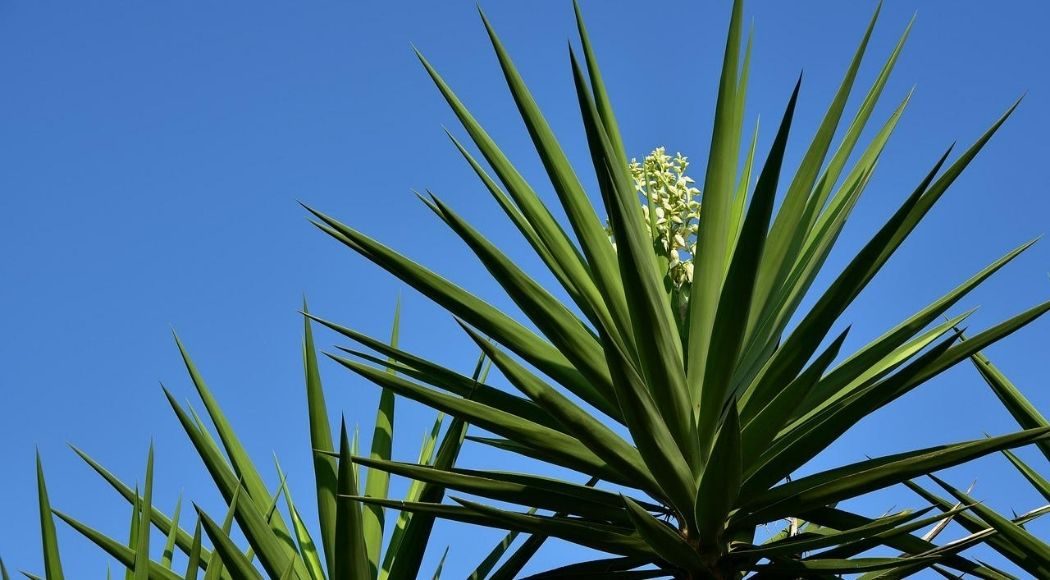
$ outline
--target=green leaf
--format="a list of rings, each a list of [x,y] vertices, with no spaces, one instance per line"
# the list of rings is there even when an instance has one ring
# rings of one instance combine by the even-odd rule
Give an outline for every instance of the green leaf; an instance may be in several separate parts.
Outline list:
[[[660,494],[660,487],[646,467],[637,450],[613,431],[580,407],[535,376],[465,325],[464,329],[514,386],[561,424],[564,430],[582,443],[592,452],[618,471],[630,476],[636,486]]]
[[[838,509],[824,507],[809,511],[804,514],[805,519],[814,523],[842,530],[868,525],[876,521],[862,516]],[[882,544],[912,555],[924,555],[936,549],[937,546],[908,532],[894,534],[886,533],[876,536],[877,540],[872,541],[872,548]],[[988,569],[960,556],[953,554],[946,554],[942,557],[941,562],[958,570],[982,578],[1000,578],[988,573]],[[846,552],[837,548],[820,553],[822,557],[833,559],[849,557],[866,550]],[[952,506],[945,508],[950,512]]]
[[[371,576],[363,532],[362,507],[356,503],[342,501],[337,503],[335,544],[335,562],[333,579],[340,580],[363,579]],[[345,422],[340,426],[340,437],[338,471],[338,495],[358,495],[357,475],[351,457],[350,443],[347,434]]]
[[[733,550],[734,555],[771,559],[803,554],[829,547],[843,545],[859,540],[865,540],[882,533],[891,532],[901,525],[921,517],[933,508],[927,508],[915,512],[907,511],[875,519],[854,528],[822,534],[802,534],[777,541],[741,550]],[[945,518],[942,513],[933,518],[921,520],[923,522],[935,522]],[[814,557],[818,559],[830,558],[822,553]]]
[[[197,512],[205,532],[210,539],[217,553],[222,557],[224,565],[234,580],[263,580],[261,576],[228,536],[225,531],[197,506]]]
[[[468,577],[468,580],[484,580],[510,547],[520,533],[516,531],[510,531],[494,546],[482,561]],[[533,514],[536,510],[531,510],[527,513]]]
[[[448,413],[497,434],[506,436],[556,456],[568,467],[616,481],[629,481],[625,476],[619,474],[577,440],[564,434],[470,400],[451,396],[436,392],[403,379],[344,358],[332,356],[333,360],[373,382],[391,390],[404,397],[418,401],[438,410]]]
[[[737,120],[744,105],[744,96],[738,83],[743,1],[734,0],[719,85],[708,164],[703,187],[703,212],[697,238],[697,249],[693,257],[694,273],[690,299],[687,348],[685,363],[688,375],[687,384],[691,391],[693,406],[700,403],[701,381],[705,376],[718,304],[721,294],[729,254],[727,247],[729,243],[735,180],[738,168],[741,137],[740,125]]]
[[[281,492],[285,499],[288,512],[291,518],[300,555],[308,570],[313,580],[325,580],[325,570],[315,543],[306,525],[303,521],[294,503],[282,469],[275,455],[274,460],[278,477],[281,481]]]
[[[695,505],[695,518],[697,534],[702,545],[714,546],[719,544],[728,514],[733,508],[740,490],[742,466],[740,428],[735,398],[726,405],[721,425],[715,437],[710,456],[699,479]]]
[[[539,329],[591,383],[586,390],[577,390],[574,385],[566,385],[570,390],[595,407],[613,416],[618,414],[610,402],[611,388],[608,368],[600,345],[589,329],[571,312],[539,284],[528,276],[500,251],[436,197],[432,196],[431,207],[471,248],[492,276]]]
[[[388,360],[384,360],[359,351],[339,348],[343,351],[376,364],[394,368],[397,372],[462,397],[469,397],[481,403],[515,414],[531,421],[555,428],[556,424],[551,417],[529,400],[502,391],[441,366],[399,349],[393,349],[379,341],[356,331],[322,319],[311,317],[319,323],[400,363],[396,366]]]
[[[507,551],[520,533],[517,531],[510,531],[494,546],[482,561],[468,577],[468,580],[484,580]],[[536,509],[529,509],[529,515],[536,513]]]
[[[660,557],[686,571],[693,572],[701,572],[705,570],[705,565],[698,552],[684,539],[680,533],[665,522],[659,520],[629,498],[624,495],[623,500],[626,506],[628,515],[636,531]]]
[[[1026,555],[1014,544],[995,529],[989,527],[982,519],[965,512],[956,515],[955,520],[960,526],[970,532],[969,536],[959,539],[931,552],[947,552],[954,553],[965,549],[979,543],[984,543],[1012,561],[1027,560]],[[904,485],[944,512],[950,511],[957,505],[926,490],[912,481],[905,481]],[[1020,525],[1050,512],[1050,506],[1045,506],[1014,519],[1012,523]]]
[[[124,567],[131,569],[135,566],[136,552],[130,548],[59,511],[53,511],[54,515],[63,521],[79,533],[94,543],[104,551],[114,558]],[[181,580],[178,575],[156,563],[150,562],[149,569],[151,578],[157,578],[161,580]],[[47,576],[48,580],[53,576]]]
[[[805,295],[815,281],[841,232],[848,218],[872,177],[878,160],[910,99],[910,92],[871,141],[815,223],[810,227],[809,236],[798,255],[797,262],[777,291],[766,301],[758,318],[758,324],[749,328],[748,345],[742,357],[742,368],[737,383],[747,384],[758,370],[756,366],[769,354],[760,355],[775,346]],[[812,213],[816,213],[818,203],[814,195],[810,204]],[[830,183],[830,178],[826,173],[819,183],[824,184]]]
[[[814,361],[811,365],[790,383],[774,395],[765,406],[742,418],[741,439],[741,454],[745,467],[750,467],[754,462],[774,439],[779,431],[783,428],[794,411],[814,386],[818,384],[824,371],[836,357],[849,331],[847,327]],[[758,405],[757,404],[745,408],[745,413]]]
[[[385,553],[379,575],[380,580],[385,580],[388,576],[394,557],[398,551],[404,532],[408,525],[411,514],[403,511],[399,513],[397,520]],[[421,465],[427,465],[433,462],[437,439],[444,417],[444,413],[439,413],[430,432],[424,438],[417,461]],[[418,501],[424,487],[423,481],[413,480],[405,497],[405,501]]]
[[[138,499],[138,494],[108,470],[82,450],[70,444],[72,450],[134,507]],[[185,553],[189,554],[192,546],[192,535],[172,523],[170,519],[159,510],[154,508],[151,513],[152,524],[157,527],[162,534],[169,535],[174,528],[175,530],[176,545]],[[206,567],[210,557],[210,550],[201,549],[199,555],[202,567]]]
[[[434,516],[426,514],[415,514],[408,522],[390,569],[389,578],[393,580],[413,580],[418,577],[423,557],[428,544],[434,521]],[[452,422],[441,443],[435,461],[435,468],[449,470],[458,457],[467,427],[467,423],[457,418]],[[420,502],[440,503],[444,495],[444,486],[428,484],[423,487],[419,497]]]
[[[267,509],[274,501],[261,475],[250,458],[211,391],[207,386],[181,341],[175,335],[175,340],[187,370],[215,428],[233,468],[238,477],[242,480],[249,499],[260,512]],[[297,561],[296,550],[289,531],[281,514],[277,512],[263,523],[273,531],[268,534],[262,531],[246,530],[250,541],[265,542],[267,554],[264,558],[261,550],[257,548],[263,561],[275,567],[267,571],[278,577],[283,571],[288,560]],[[297,562],[296,573],[305,578],[307,573],[301,562]]]
[[[929,342],[920,339],[907,343],[910,338],[934,321],[967,294],[1034,244],[1034,240],[1017,247],[978,272],[946,294],[911,316],[858,351],[836,368],[818,384],[816,389],[803,403],[802,408],[809,412],[848,392],[864,380],[875,376],[890,369],[898,362],[903,362],[905,356],[918,351]],[[947,329],[962,322],[965,314],[952,320],[952,325],[940,325],[938,329]],[[936,331],[923,335],[931,338],[941,333]]]
[[[171,519],[172,524],[166,538],[161,560],[161,565],[171,569],[174,552],[176,537],[176,533],[178,529],[182,502],[182,494],[180,493]],[[145,513],[144,523],[148,528],[150,524],[149,518],[152,509]]]
[[[760,522],[769,521],[853,497],[905,481],[913,477],[954,466],[1000,450],[1029,444],[1046,437],[1050,432],[1050,428],[1041,428],[985,439],[929,448],[860,462],[815,474],[780,485],[748,502],[741,510],[749,515],[741,516],[741,521]]]
[[[449,311],[474,326],[530,363],[563,385],[571,385],[574,392],[594,389],[558,350],[509,316],[420,265],[407,259],[389,248],[319,212],[309,210],[324,223],[315,223],[320,229],[399,278]]]
[[[501,566],[489,576],[488,580],[512,580],[518,577],[521,571],[545,542],[549,536],[534,534],[528,537],[517,550],[516,549]]]
[[[201,557],[203,551],[201,546],[202,536],[202,525],[198,517],[195,527],[190,548],[188,552],[187,569],[185,576],[185,580],[196,580],[199,569],[203,567]]]
[[[753,489],[771,484],[783,478],[830,444],[855,423],[987,346],[1007,336],[1036,319],[1050,309],[1049,301],[1029,309],[957,345],[952,345],[954,337],[944,341],[894,375],[865,387],[820,412],[774,444],[766,454],[767,460],[763,465],[746,475],[745,489]]]
[[[630,320],[615,252],[609,243],[608,236],[573,169],[521,77],[483,13],[482,17],[506,80],[538,153],[580,244],[594,280],[594,285],[600,295],[588,296],[589,305],[609,331],[626,341],[629,351],[633,351],[633,345],[630,341]],[[589,289],[589,285],[583,285],[583,290]]]
[[[37,450],[36,457],[37,487],[38,497],[39,516],[42,544],[45,575],[49,580],[62,580],[64,577],[57,537],[45,480],[40,454]]]
[[[596,322],[596,317],[589,305],[577,288],[576,284],[563,269],[532,226],[514,203],[466,148],[450,131],[446,130],[446,134],[480,179],[501,208],[566,291],[569,296],[592,322]]]
[[[487,498],[596,519],[607,519],[626,524],[626,515],[622,513],[622,500],[611,506],[606,496],[614,496],[608,492],[600,492],[584,486],[572,486],[556,480],[550,480],[547,486],[537,477],[515,477],[511,474],[505,474],[458,469],[448,470],[406,463],[383,461],[356,457],[354,461],[370,468],[379,469],[397,475]]]
[[[593,522],[585,522],[570,518],[532,515],[505,511],[456,498],[452,498],[462,505],[446,505],[430,502],[408,502],[393,500],[382,500],[364,497],[348,498],[363,503],[378,503],[390,508],[413,511],[415,521],[423,516],[437,517],[465,523],[560,537],[587,546],[616,553],[652,554],[643,542],[629,534],[631,530]]]
[[[805,238],[807,225],[805,217],[812,191],[840,121],[881,9],[876,9],[838,89],[806,152],[788,189],[769,234],[769,250],[763,257],[754,295],[756,307],[765,304],[772,293],[783,281],[793,262],[791,257],[797,255],[799,247]],[[749,326],[753,327],[762,311],[761,307],[752,309]],[[823,201],[811,204],[816,209],[822,209]],[[826,176],[823,184],[831,179]]]
[[[601,303],[591,276],[590,268],[579,251],[528,183],[506,157],[428,61],[417,51],[416,53],[427,72],[504,186],[547,250],[547,254],[557,262],[558,266],[551,271],[563,273],[563,277],[571,281],[565,288],[580,298],[578,303],[584,311],[595,312],[594,306]]]
[[[393,392],[382,389],[373,432],[370,457],[390,460],[393,435],[393,425],[395,409],[395,396]],[[372,579],[378,577],[380,552],[382,547],[385,515],[382,508],[377,506],[367,506],[363,511],[363,532]],[[365,494],[374,497],[386,497],[389,489],[389,478],[386,472],[368,470],[365,485]],[[390,341],[390,346],[396,349],[400,328],[400,320],[401,304],[400,297],[396,303]]]
[[[760,262],[765,250],[766,234],[772,212],[788,137],[801,84],[801,76],[794,88],[776,136],[760,175],[731,260],[716,311],[712,333],[717,338],[710,346],[700,391],[698,422],[698,436],[705,461],[709,452],[707,442],[712,441],[725,406],[731,379],[736,367],[745,334],[748,314]]]
[[[1004,450],[1003,453],[1022,475],[1043,497],[1048,502],[1050,502],[1050,482],[1026,463],[1021,460],[1017,455],[1008,450]]]
[[[512,580],[518,577],[521,571],[545,542],[548,537],[544,535],[534,534],[528,537],[517,550],[515,550],[499,568],[489,576],[488,580]],[[599,481],[595,478],[591,478],[584,486],[592,489]],[[554,517],[562,517],[566,514],[557,513]]]
[[[1050,547],[1019,525],[1000,515],[993,510],[976,501],[965,493],[951,486],[931,473],[930,477],[959,501],[968,504],[970,509],[989,525],[1001,534],[1006,539],[1024,553],[1024,559],[1012,559],[1016,564],[1037,577],[1045,577],[1050,574]]]
[[[663,382],[653,385],[653,391],[622,346],[602,335],[617,400],[625,422],[647,466],[664,489],[668,500],[687,518],[691,517],[695,489],[693,469],[699,466],[699,451],[690,407],[674,406],[673,400],[681,400],[683,384]],[[617,179],[610,172],[619,173],[622,168],[610,166],[608,137],[603,134],[596,120],[598,116],[595,105],[574,55],[570,52],[577,92],[599,178],[607,177],[602,188],[603,196],[617,198],[622,194],[623,186],[610,196],[610,190]],[[663,336],[669,328],[660,324],[661,346],[646,350],[647,365],[651,376],[667,373],[667,377],[681,379],[681,367],[674,369],[674,350],[666,344],[671,339],[677,344],[679,338]],[[648,286],[651,276],[639,275],[633,279],[641,286],[633,296],[646,304],[642,306],[642,316],[659,315],[660,308],[653,304],[658,299],[667,306],[665,298],[653,296],[654,290]],[[632,227],[619,229],[639,233],[641,216],[635,213]],[[607,206],[615,202],[607,198]],[[654,393],[660,393],[659,403]]]
[[[304,323],[303,360],[311,445],[312,450],[334,452],[334,448],[328,412],[318,368],[317,358],[307,304],[303,299]],[[320,453],[312,453],[313,460],[319,527],[328,576],[334,578],[336,510],[337,476],[335,459]]]
[[[820,344],[836,320],[890,256],[902,240],[898,233],[907,228],[911,216],[918,208],[922,197],[947,157],[947,151],[920,184],[883,226],[850,262],[846,268],[828,288],[783,344],[769,360],[760,374],[744,391],[741,397],[742,405],[748,405],[751,397],[756,397],[760,400],[767,399],[769,391],[789,381],[798,373]]]
[[[593,163],[618,249],[617,254],[639,355],[637,369],[666,429],[678,448],[686,463],[694,473],[699,467],[700,456],[695,434],[695,418],[686,386],[681,341],[652,248],[652,238],[645,229],[637,194],[623,161],[618,159],[600,122],[598,112],[574,55],[569,53]],[[606,359],[618,352],[623,364],[631,360],[629,351],[599,327],[606,349]],[[620,399],[620,410],[626,414],[625,401]],[[617,366],[611,360],[608,366]]]
[[[626,162],[627,156],[610,100],[599,69],[596,56],[591,44],[584,22],[578,0],[574,0],[574,9],[577,27],[581,42],[591,86],[598,113],[605,131],[616,153],[616,158]]]
[[[232,502],[242,488],[242,481],[231,469],[207,435],[175,400],[170,392],[164,389],[165,394],[179,421],[223,497],[232,506],[239,527],[259,557],[262,564],[267,573],[273,576],[279,576],[292,559],[298,560],[293,545],[291,553],[285,549],[292,541],[290,537],[279,539],[263,511],[269,508],[270,501],[260,508],[254,500]],[[307,573],[303,567],[301,577],[305,578]],[[271,498],[268,490],[264,490],[265,497]]]
[[[815,575],[832,574],[851,574],[869,571],[890,569],[921,562],[932,561],[921,557],[899,558],[873,558],[857,558],[841,560],[831,559],[785,560],[777,560],[769,564],[754,565],[753,570],[760,573],[774,573],[780,575],[811,577]]]
[[[529,576],[526,580],[555,579],[571,578],[578,579],[626,578],[650,578],[667,577],[667,570],[647,570],[637,571],[631,569],[646,565],[646,560],[637,557],[625,556],[585,561],[567,565]]]
[[[1025,429],[1050,426],[1050,423],[1038,410],[1004,374],[986,357],[981,352],[977,352],[969,358],[982,377],[1018,424]],[[1050,461],[1050,442],[1043,441],[1036,444],[1041,451]]]
[[[154,453],[152,442],[148,454],[144,490],[141,502],[135,509],[138,517],[137,526],[137,536],[134,547],[136,555],[135,554],[134,572],[133,576],[134,580],[148,580],[150,567],[149,544],[151,528],[149,514],[152,510],[153,473]]]

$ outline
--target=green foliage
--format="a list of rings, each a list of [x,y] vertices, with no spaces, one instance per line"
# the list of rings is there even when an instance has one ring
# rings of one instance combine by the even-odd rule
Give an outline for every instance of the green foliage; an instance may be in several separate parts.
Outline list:
[[[805,312],[799,310],[873,172],[907,102],[907,98],[857,156],[859,141],[903,47],[910,24],[866,92],[836,149],[833,145],[877,19],[877,10],[799,167],[780,184],[798,92],[796,85],[765,162],[754,161],[754,147],[741,151],[750,41],[744,49],[743,2],[736,1],[729,29],[696,238],[678,240],[692,269],[691,284],[671,284],[667,233],[654,225],[656,196],[637,183],[643,166],[630,167],[591,43],[578,17],[584,59],[570,51],[570,62],[602,205],[593,206],[490,21],[482,17],[503,74],[570,227],[566,230],[428,60],[419,57],[495,178],[457,138],[454,144],[574,304],[563,304],[434,194],[424,201],[466,245],[537,330],[529,330],[432,271],[329,215],[312,210],[319,228],[454,314],[521,396],[467,398],[437,371],[389,376],[383,368],[435,366],[405,353],[350,351],[358,358],[335,357],[345,367],[394,392],[470,422],[499,437],[473,439],[625,488],[633,495],[615,504],[591,489],[560,481],[557,488],[528,474],[433,469],[392,462],[369,462],[370,467],[529,509],[520,513],[456,497],[456,503],[362,501],[522,533],[552,536],[610,553],[613,559],[556,571],[650,574],[646,569],[681,578],[727,578],[747,574],[823,575],[943,567],[981,575],[997,574],[983,566],[914,536],[916,515],[898,514],[871,519],[834,508],[836,504],[999,451],[1046,441],[1050,428],[1033,422],[1023,405],[1011,408],[1029,418],[1019,433],[932,447],[867,460],[790,480],[790,476],[861,420],[1044,314],[1050,303],[1037,305],[964,341],[952,329],[968,312],[936,324],[960,299],[1031,244],[1015,249],[934,302],[840,361],[845,331],[833,332],[843,314],[1015,109],[1011,108],[954,161],[945,152],[885,223]],[[759,538],[760,528],[784,519],[794,523],[785,537]],[[818,520],[826,533],[811,539],[798,523]],[[904,551],[898,558],[863,555],[881,545]],[[604,213],[612,241],[597,234],[595,217]],[[342,334],[371,349],[377,342],[347,330]],[[921,521],[931,526],[959,514],[950,512]],[[554,516],[536,516],[537,508],[558,511]]]
[[[482,353],[469,377],[399,347],[399,309],[389,343],[309,314],[305,308],[303,360],[318,522],[303,522],[279,465],[276,489],[268,486],[181,343],[175,340],[205,411],[205,419],[164,390],[173,411],[228,507],[222,524],[199,508],[192,533],[154,506],[151,447],[143,491],[131,488],[80,450],[74,450],[132,506],[131,540],[127,546],[52,508],[37,462],[46,577],[62,578],[53,514],[115,558],[135,578],[260,578],[408,580],[441,573],[448,550],[432,573],[420,570],[437,517],[507,531],[470,578],[516,578],[548,537],[564,540],[607,554],[534,576],[636,578],[828,577],[843,574],[898,578],[923,570],[1001,579],[1006,574],[960,554],[974,544],[986,544],[1035,577],[1050,575],[1050,548],[1022,527],[1050,507],[1006,519],[941,479],[935,479],[956,501],[940,498],[912,480],[1000,451],[1044,498],[1050,500],[1050,482],[1010,450],[1034,443],[1050,458],[1050,424],[980,352],[1049,311],[1048,301],[964,339],[956,327],[970,312],[937,323],[967,294],[1032,244],[1021,245],[851,354],[844,354],[844,313],[1015,109],[1014,105],[953,162],[946,151],[895,211],[804,312],[800,309],[873,173],[909,99],[905,97],[864,148],[857,148],[910,30],[910,23],[840,133],[878,13],[874,15],[834,96],[794,175],[783,175],[801,81],[795,85],[764,161],[756,160],[757,127],[749,147],[742,150],[751,40],[744,41],[742,0],[733,2],[699,213],[682,161],[653,157],[632,169],[580,10],[575,7],[583,57],[570,50],[571,69],[601,204],[593,203],[489,20],[481,15],[505,80],[551,183],[567,229],[429,62],[419,58],[480,155],[453,136],[452,142],[561,288],[547,289],[433,193],[421,199],[462,241],[528,319],[517,320],[443,277],[335,218],[308,207],[317,227],[453,314]],[[966,359],[970,360],[1024,430],[873,458],[792,478],[858,422]],[[333,438],[312,331],[314,321],[359,345],[328,357],[382,389],[368,456],[361,456],[344,422]],[[391,458],[396,396],[432,406],[439,415],[414,464]],[[467,439],[578,474],[565,480],[511,471],[467,470],[455,466]],[[901,483],[933,507],[869,518],[840,507],[842,503]],[[970,535],[941,545],[932,542],[950,521]],[[388,498],[391,475],[413,480],[404,499]],[[150,559],[150,534],[155,527],[166,539],[159,563]],[[490,362],[517,393],[487,383]],[[683,216],[677,229],[659,221],[658,206]],[[185,555],[186,573],[172,571],[175,553]],[[467,436],[471,425],[496,437]],[[512,552],[518,534],[530,536]],[[387,509],[399,511],[392,528]],[[441,436],[444,414],[453,418]]]

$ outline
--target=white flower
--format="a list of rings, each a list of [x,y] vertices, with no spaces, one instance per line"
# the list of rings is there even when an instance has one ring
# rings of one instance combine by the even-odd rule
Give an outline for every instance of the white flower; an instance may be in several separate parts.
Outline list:
[[[654,249],[668,261],[668,278],[675,287],[679,289],[692,282],[692,256],[695,250],[700,208],[700,190],[691,186],[695,181],[685,174],[689,164],[687,158],[679,153],[672,157],[666,153],[665,148],[661,147],[654,150],[640,162],[632,158],[629,168],[642,205],[642,213],[646,227],[654,241]]]

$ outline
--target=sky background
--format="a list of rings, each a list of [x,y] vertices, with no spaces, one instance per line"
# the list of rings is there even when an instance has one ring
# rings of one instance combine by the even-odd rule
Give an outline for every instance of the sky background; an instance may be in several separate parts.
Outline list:
[[[221,518],[221,502],[161,394],[160,381],[181,397],[194,398],[170,334],[178,331],[257,462],[272,479],[271,452],[279,456],[300,507],[314,518],[300,353],[302,322],[297,312],[304,294],[316,313],[374,335],[386,336],[397,294],[403,293],[402,346],[469,373],[476,353],[445,312],[310,226],[297,200],[311,204],[403,251],[500,306],[513,307],[459,242],[415,199],[412,189],[431,188],[534,272],[538,264],[444,136],[442,125],[463,134],[412,54],[411,43],[422,49],[509,155],[549,200],[553,197],[491,53],[473,1],[257,3],[59,2],[6,0],[0,4],[0,443],[0,553],[10,569],[41,570],[33,463],[35,447],[43,456],[53,505],[120,539],[126,537],[129,509],[65,444],[78,444],[129,483],[140,481],[149,441],[157,446],[155,503],[170,512],[180,491]],[[834,275],[919,180],[950,142],[970,143],[1020,94],[1028,92],[1020,109],[836,327],[854,324],[848,347],[862,345],[1018,244],[1050,230],[1045,170],[1050,154],[1050,80],[1046,73],[1050,6],[1040,0],[1002,2],[893,0],[884,9],[857,86],[867,86],[917,7],[917,26],[872,121],[879,125],[913,85],[918,90],[826,270]],[[692,157],[696,179],[702,177],[729,2],[587,1],[582,3],[630,153],[639,156],[660,145]],[[762,152],[800,70],[806,73],[787,162],[793,168],[820,118],[876,4],[872,2],[752,0],[747,8],[756,33],[747,127],[763,114]],[[962,365],[855,428],[811,467],[828,466],[907,449],[1008,432],[1015,427],[970,366]],[[569,0],[523,2],[493,1],[482,3],[577,167],[589,166],[564,45],[575,34]],[[982,329],[1050,296],[1050,244],[1044,240],[952,310],[981,305],[969,328]],[[987,352],[1041,409],[1050,409],[1049,321],[1040,321]],[[1002,458],[994,457],[947,473],[961,488],[978,479],[975,495],[1002,511],[1034,509],[1040,500]],[[445,577],[464,577],[501,534],[455,524],[439,524],[423,570],[431,570],[445,545],[451,545]],[[326,362],[322,367],[330,409],[370,433],[378,389]],[[84,539],[58,524],[64,562],[72,578],[102,577],[108,560]],[[406,400],[397,407],[395,456],[411,461],[434,413]],[[575,549],[552,541],[528,569],[537,571],[581,556]],[[872,515],[919,503],[906,493],[891,493],[857,505]],[[508,457],[470,447],[462,465],[508,468]],[[328,351],[338,339],[321,331],[317,343]],[[1031,529],[1047,538],[1050,526],[1036,523]]]

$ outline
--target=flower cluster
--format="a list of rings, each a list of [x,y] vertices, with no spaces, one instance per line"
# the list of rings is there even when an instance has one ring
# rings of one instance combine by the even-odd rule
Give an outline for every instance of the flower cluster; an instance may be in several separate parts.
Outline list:
[[[653,239],[655,252],[667,260],[669,280],[677,290],[691,283],[693,271],[692,257],[695,250],[700,208],[700,190],[692,186],[694,180],[685,174],[689,164],[686,157],[678,153],[673,157],[667,154],[664,147],[659,147],[646,156],[640,163],[632,158],[629,168],[637,191],[642,199],[642,212],[646,226]]]

